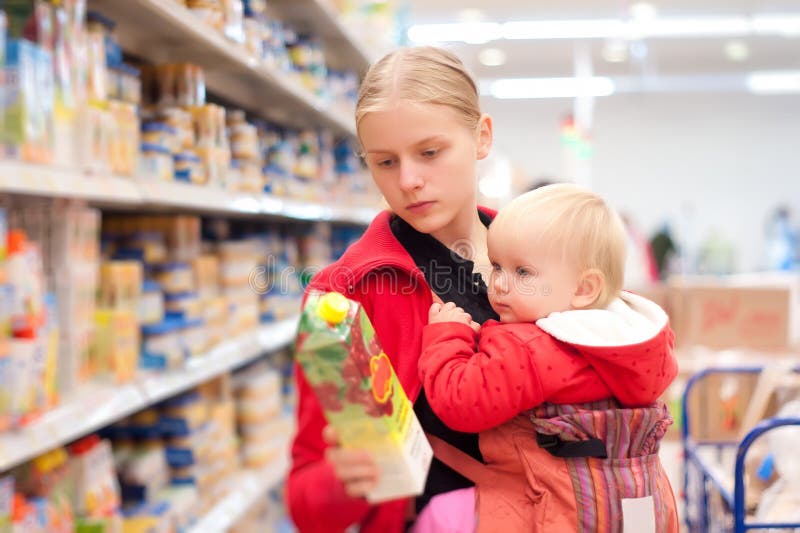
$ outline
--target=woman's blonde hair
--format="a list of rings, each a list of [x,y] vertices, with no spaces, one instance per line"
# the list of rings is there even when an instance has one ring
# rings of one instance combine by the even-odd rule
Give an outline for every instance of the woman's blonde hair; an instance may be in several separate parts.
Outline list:
[[[619,295],[623,285],[627,248],[627,234],[620,216],[598,195],[577,185],[562,183],[545,186],[521,195],[513,200],[499,212],[490,227],[490,235],[498,231],[517,239],[534,240],[538,244],[551,250],[555,247],[565,260],[574,261],[580,272],[595,268],[603,276],[603,287],[597,300],[589,307],[604,308]]]
[[[365,115],[371,112],[386,110],[389,105],[398,100],[447,106],[456,111],[470,128],[477,129],[481,116],[477,87],[475,82],[459,58],[449,51],[434,47],[415,47],[399,49],[385,56],[369,68],[361,84],[356,107],[355,116],[357,129]]]

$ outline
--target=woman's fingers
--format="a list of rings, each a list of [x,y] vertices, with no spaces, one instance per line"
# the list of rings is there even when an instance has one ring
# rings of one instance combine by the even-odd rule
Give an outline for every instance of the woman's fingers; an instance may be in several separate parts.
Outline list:
[[[377,477],[376,479],[359,481],[345,484],[345,491],[347,495],[353,498],[358,498],[363,497],[377,485]]]
[[[323,429],[322,436],[325,443],[331,446],[339,446],[340,440],[338,434],[332,426],[328,425]]]
[[[335,449],[330,449],[325,455],[333,467],[336,475],[343,484],[347,494],[352,497],[360,497],[376,486],[380,473],[377,466],[368,453],[362,451]]]
[[[332,466],[336,475],[343,484],[347,494],[352,497],[361,497],[375,487],[380,475],[380,471],[371,454],[364,450],[341,449],[338,434],[332,426],[326,426],[323,430],[323,438],[330,446],[325,452],[326,459]]]
[[[370,466],[374,466],[374,462],[370,453],[364,450],[356,450],[331,447],[326,450],[326,456],[332,464],[343,469],[348,469],[352,467],[359,467],[365,465]]]
[[[377,466],[371,459],[358,462],[335,457],[328,456],[329,462],[334,466],[334,470],[341,481],[346,484],[354,483],[364,481],[369,481],[376,482],[379,475],[379,471]]]

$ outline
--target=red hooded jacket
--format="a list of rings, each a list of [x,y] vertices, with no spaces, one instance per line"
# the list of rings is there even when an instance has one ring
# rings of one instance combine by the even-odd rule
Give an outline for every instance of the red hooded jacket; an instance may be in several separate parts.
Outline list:
[[[610,310],[574,311],[554,314],[536,323],[502,323],[492,320],[483,325],[478,336],[468,325],[452,322],[431,324],[425,327],[419,369],[431,407],[443,422],[456,431],[480,432],[496,427],[543,403],[564,404],[586,403],[615,398],[625,407],[648,406],[659,398],[677,375],[677,362],[673,354],[674,336],[665,313],[655,304],[630,293],[623,293],[612,307],[625,313],[621,316]]]
[[[417,365],[420,354],[423,328],[427,323],[432,294],[423,274],[411,257],[394,236],[389,225],[391,214],[383,211],[375,218],[359,241],[352,245],[339,260],[315,276],[308,289],[316,290],[335,290],[362,304],[374,327],[383,349],[388,356],[409,399],[414,403],[421,388]],[[393,533],[403,531],[409,500],[399,500],[371,507],[364,499],[349,498],[329,463],[324,458],[325,445],[320,434],[326,424],[322,410],[300,368],[296,366],[298,395],[297,432],[291,450],[291,467],[287,482],[287,501],[290,514],[297,528],[304,533],[341,532],[351,525],[360,523],[362,533]],[[494,211],[481,209],[493,217]]]

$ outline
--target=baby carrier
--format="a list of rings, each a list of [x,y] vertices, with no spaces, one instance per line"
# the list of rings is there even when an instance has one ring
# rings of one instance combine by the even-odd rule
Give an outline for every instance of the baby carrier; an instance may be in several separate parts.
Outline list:
[[[436,458],[476,483],[477,531],[484,532],[673,533],[679,530],[675,501],[670,484],[658,456],[659,444],[672,420],[665,405],[660,402],[644,408],[622,408],[613,399],[573,406],[545,404],[502,425],[480,434],[480,446],[486,465],[435,437],[429,436]]]

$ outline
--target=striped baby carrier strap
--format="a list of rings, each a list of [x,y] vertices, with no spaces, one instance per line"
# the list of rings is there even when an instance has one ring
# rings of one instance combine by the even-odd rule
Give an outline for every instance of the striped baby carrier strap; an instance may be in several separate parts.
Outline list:
[[[658,457],[660,441],[672,421],[666,406],[660,403],[644,408],[621,409],[614,401],[577,405],[544,405],[480,434],[480,446],[485,464],[443,441],[429,434],[435,457],[476,484],[477,533],[518,532],[548,533],[562,531],[590,533],[678,533],[677,511],[672,489]]]
[[[647,407],[623,408],[613,399],[585,404],[563,405],[545,404],[534,409],[529,415],[540,447],[554,455],[563,458],[572,483],[577,513],[576,532],[587,533],[670,532],[677,529],[674,496],[658,456],[661,440],[673,421],[665,404],[660,402]],[[569,452],[570,449],[587,451],[584,455]]]

